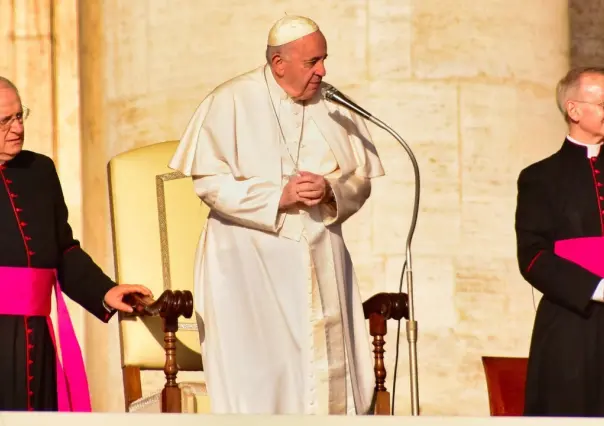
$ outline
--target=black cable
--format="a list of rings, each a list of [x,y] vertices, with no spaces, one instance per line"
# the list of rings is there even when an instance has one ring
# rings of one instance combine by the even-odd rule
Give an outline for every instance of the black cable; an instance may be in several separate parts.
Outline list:
[[[397,331],[395,355],[395,363],[393,375],[392,395],[391,408],[391,415],[394,415],[395,405],[396,384],[397,378],[398,365],[400,345],[400,340],[401,320],[398,320]],[[402,270],[399,287],[399,293],[402,293],[403,281],[407,263],[405,260]]]

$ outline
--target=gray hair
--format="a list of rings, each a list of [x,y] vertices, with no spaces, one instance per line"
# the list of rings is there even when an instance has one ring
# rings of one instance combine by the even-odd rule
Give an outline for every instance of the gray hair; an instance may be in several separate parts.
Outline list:
[[[556,100],[558,108],[564,116],[566,121],[570,123],[570,119],[566,110],[566,103],[579,87],[582,77],[587,74],[591,74],[604,75],[604,67],[592,66],[587,67],[577,67],[570,70],[568,72],[558,83],[556,89]]]
[[[15,84],[10,80],[9,79],[2,76],[0,76],[0,88],[10,89],[14,90],[17,94],[18,96],[19,92]]]
[[[267,63],[271,65],[272,60],[273,56],[277,54],[285,58],[289,57],[288,56],[287,52],[289,43],[284,45],[276,46],[267,46],[265,55]]]

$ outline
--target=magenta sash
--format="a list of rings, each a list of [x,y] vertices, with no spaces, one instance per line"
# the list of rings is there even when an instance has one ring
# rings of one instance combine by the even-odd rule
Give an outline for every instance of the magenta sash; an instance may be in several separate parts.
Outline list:
[[[604,278],[604,237],[599,236],[597,237],[585,237],[562,240],[555,241],[555,254],[581,266],[596,275]]]
[[[91,405],[88,383],[85,368],[81,351],[57,277],[55,269],[44,269],[12,267],[0,267],[0,315],[45,316],[55,348],[56,358],[58,406],[59,411],[91,412]],[[62,364],[57,349],[55,334],[50,316],[51,310],[51,294],[54,285],[57,309],[58,333],[62,358]]]

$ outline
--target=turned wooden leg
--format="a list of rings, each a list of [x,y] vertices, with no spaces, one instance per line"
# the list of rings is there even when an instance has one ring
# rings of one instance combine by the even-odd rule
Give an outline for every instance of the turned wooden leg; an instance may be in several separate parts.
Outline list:
[[[166,381],[162,394],[162,412],[171,413],[179,413],[182,411],[180,390],[176,380],[178,371],[178,367],[176,361],[176,344],[177,318],[173,317],[164,318],[164,343],[166,359],[164,370]]]
[[[370,335],[373,336],[374,369],[376,382],[375,386],[376,394],[376,401],[374,414],[379,415],[390,415],[390,395],[385,386],[386,374],[384,359],[385,348],[384,350],[385,341],[384,337],[387,332],[387,322],[383,315],[373,313],[369,316],[370,329]]]

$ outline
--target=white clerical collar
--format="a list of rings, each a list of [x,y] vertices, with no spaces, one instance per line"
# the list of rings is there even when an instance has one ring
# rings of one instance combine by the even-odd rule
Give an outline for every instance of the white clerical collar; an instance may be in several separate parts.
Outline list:
[[[580,142],[573,138],[569,135],[567,135],[567,139],[571,142],[577,145],[582,146],[587,148],[587,157],[589,158],[598,156],[602,145],[602,142],[601,142],[597,144],[588,144]]]

